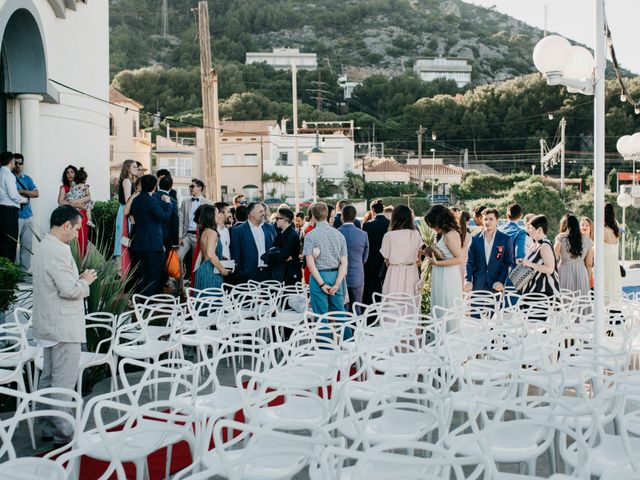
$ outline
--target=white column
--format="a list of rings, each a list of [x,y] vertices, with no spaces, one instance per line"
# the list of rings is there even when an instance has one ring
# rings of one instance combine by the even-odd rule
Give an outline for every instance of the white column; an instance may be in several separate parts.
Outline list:
[[[593,172],[594,184],[594,232],[595,236],[594,295],[594,340],[596,345],[601,345],[604,337],[604,330],[606,314],[604,284],[604,247],[605,163],[605,87],[606,45],[605,22],[604,0],[595,0],[595,59],[596,63],[595,74],[594,119],[594,168]]]
[[[40,131],[39,104],[43,98],[41,95],[31,94],[23,94],[16,96],[20,104],[20,149],[15,149],[25,157],[25,164],[24,169],[25,173],[32,177],[37,186],[40,179],[38,174],[40,160],[39,156],[40,148]]]

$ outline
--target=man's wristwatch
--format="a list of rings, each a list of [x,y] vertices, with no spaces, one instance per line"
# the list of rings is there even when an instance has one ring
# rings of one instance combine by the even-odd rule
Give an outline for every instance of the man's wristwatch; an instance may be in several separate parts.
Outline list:
[[[323,284],[319,285],[319,288],[323,288],[326,284],[327,283],[321,283]]]

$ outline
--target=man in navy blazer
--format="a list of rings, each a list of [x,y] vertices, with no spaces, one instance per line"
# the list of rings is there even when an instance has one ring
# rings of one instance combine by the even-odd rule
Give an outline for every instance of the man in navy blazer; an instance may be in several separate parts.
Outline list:
[[[346,281],[349,300],[346,310],[351,311],[352,307],[355,302],[362,302],[362,298],[364,287],[364,263],[367,261],[369,252],[369,242],[367,233],[363,231],[354,224],[356,217],[356,210],[354,206],[348,205],[343,207],[342,212],[342,225],[338,230],[345,238],[347,246],[348,256],[348,267]],[[357,314],[361,314],[358,310]]]
[[[139,281],[137,288],[137,292],[144,295],[152,295],[161,293],[161,281],[165,269],[163,237],[163,225],[171,218],[172,206],[170,196],[164,195],[160,201],[152,196],[156,186],[156,178],[152,175],[144,175],[141,179],[141,192],[131,203],[130,215],[134,218],[136,227],[132,242],[131,251],[138,268],[137,272]]]
[[[235,275],[238,283],[243,283],[249,280],[262,281],[271,279],[271,272],[268,266],[260,257],[275,245],[276,231],[273,225],[264,223],[265,211],[261,203],[253,201],[248,207],[248,220],[243,224],[231,230],[231,238],[230,249],[231,257],[235,262]]]
[[[507,235],[497,230],[498,222],[498,211],[493,208],[487,208],[482,212],[483,226],[483,231],[472,238],[472,242],[469,249],[466,267],[464,290],[468,292],[472,290],[480,290],[497,292],[503,290],[510,270],[514,265],[513,240]]]
[[[364,266],[365,276],[365,284],[363,296],[363,303],[367,305],[371,304],[373,300],[373,293],[382,293],[382,286],[384,278],[383,268],[384,264],[384,259],[380,251],[383,237],[387,233],[390,223],[383,213],[384,207],[382,200],[376,200],[371,204],[371,209],[375,215],[374,219],[364,223],[362,227],[363,231],[367,233],[369,241],[369,247],[370,255]]]

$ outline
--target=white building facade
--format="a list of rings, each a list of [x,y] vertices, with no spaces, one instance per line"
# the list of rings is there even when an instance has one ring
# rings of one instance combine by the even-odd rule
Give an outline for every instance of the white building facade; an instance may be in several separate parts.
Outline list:
[[[414,66],[414,72],[419,75],[423,81],[431,81],[442,78],[456,81],[458,87],[462,87],[471,82],[472,67],[469,59],[452,57],[417,57]]]
[[[48,229],[48,217],[57,204],[57,198],[63,170],[69,163],[87,170],[93,198],[97,200],[109,199],[109,132],[108,91],[109,69],[108,2],[99,0],[0,0],[0,35],[2,39],[2,59],[0,101],[0,149],[23,153],[25,160],[25,173],[33,178],[40,191],[40,197],[33,201],[34,217],[40,228]]]
[[[149,173],[151,168],[151,153],[152,149],[151,134],[140,128],[140,111],[144,106],[134,100],[127,97],[111,85],[109,89],[109,132],[110,136],[109,155],[110,170],[112,179],[119,178],[122,166],[125,160],[130,159],[138,161],[142,164],[145,173]]]
[[[246,64],[261,63],[266,63],[277,69],[284,70],[291,69],[291,66],[295,64],[298,69],[307,70],[313,70],[317,69],[317,55],[314,53],[301,53],[299,49],[289,48],[277,48],[270,52],[246,52]]]
[[[329,135],[318,135],[319,147],[324,152],[322,156],[321,165],[318,169],[318,176],[330,181],[332,185],[331,189],[334,194],[341,197],[344,193],[340,185],[345,178],[345,172],[354,171],[354,144],[353,139],[340,133]],[[284,188],[283,193],[288,203],[294,202],[295,192],[294,135],[278,133],[271,134],[269,142],[270,153],[264,160],[264,173],[275,173],[286,176],[288,180]],[[303,153],[316,145],[316,134],[305,133],[298,135],[299,185],[300,197],[302,201],[312,200],[315,177],[314,167],[310,166],[307,156]]]

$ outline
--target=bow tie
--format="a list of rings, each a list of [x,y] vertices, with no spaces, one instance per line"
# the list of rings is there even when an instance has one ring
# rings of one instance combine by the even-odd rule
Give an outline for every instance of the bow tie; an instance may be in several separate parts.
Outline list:
[[[193,202],[199,202],[200,200],[200,198],[198,197],[192,197],[191,200]]]

